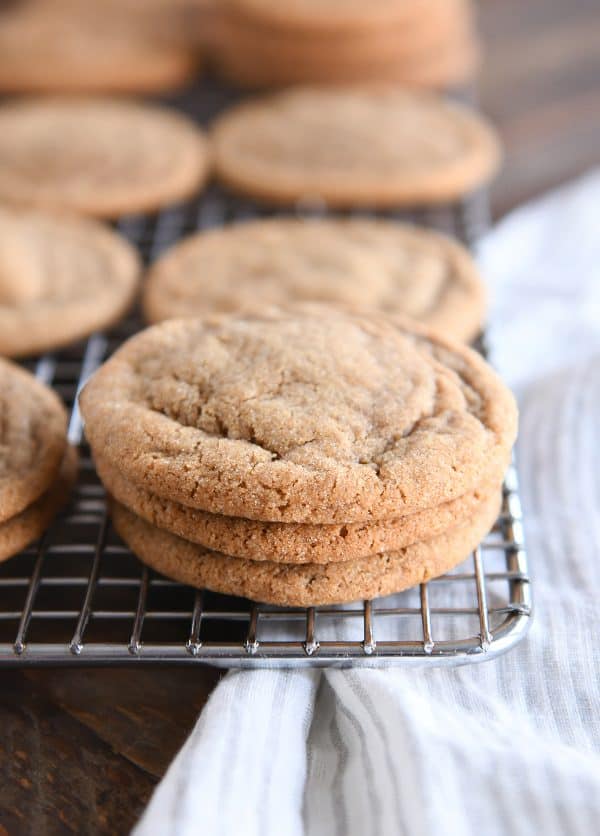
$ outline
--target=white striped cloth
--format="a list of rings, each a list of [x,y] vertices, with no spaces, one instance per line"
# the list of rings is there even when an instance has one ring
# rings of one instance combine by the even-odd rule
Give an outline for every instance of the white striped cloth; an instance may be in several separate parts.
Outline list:
[[[136,830],[137,836],[241,835],[246,836],[398,836],[527,834],[596,836],[600,829],[600,228],[600,172],[514,213],[485,239],[480,261],[493,289],[491,335],[495,361],[518,392],[522,414],[518,457],[530,560],[535,580],[536,620],[527,640],[498,661],[458,668],[286,672],[266,671],[229,673],[215,689],[192,734],[160,784]]]

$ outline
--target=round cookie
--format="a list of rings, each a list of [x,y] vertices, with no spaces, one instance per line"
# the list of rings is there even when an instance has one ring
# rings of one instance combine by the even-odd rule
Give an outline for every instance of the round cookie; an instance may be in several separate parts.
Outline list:
[[[237,43],[239,35],[221,47],[216,56],[217,71],[220,77],[239,88],[252,90],[300,85],[319,84],[347,86],[353,84],[397,84],[405,87],[443,89],[455,87],[472,79],[480,61],[480,50],[473,36],[465,34],[456,36],[456,40],[406,55],[394,54],[393,60],[383,52],[338,61],[330,48],[318,60],[311,60],[309,54],[297,59],[280,47],[281,54],[269,55],[260,43]]]
[[[499,145],[494,131],[483,119],[465,107],[431,94],[387,86],[348,88],[297,88],[233,107],[216,120],[211,130],[216,175],[226,186],[249,197],[279,205],[293,205],[299,202],[322,201],[334,208],[365,206],[375,208],[443,202],[460,198],[490,180],[499,165]]]
[[[114,501],[110,504],[115,529],[136,555],[145,563],[162,574],[193,586],[282,606],[312,606],[343,603],[382,596],[398,592],[444,574],[467,557],[494,524],[500,505],[498,496],[492,496],[478,514],[466,524],[430,540],[417,543],[402,549],[342,563],[294,565],[243,560],[213,552],[154,527]]]
[[[343,562],[382,552],[403,548],[416,542],[437,536],[463,523],[478,513],[491,494],[498,495],[499,485],[481,487],[453,501],[393,520],[385,520],[368,524],[321,525],[259,522],[242,518],[212,514],[176,503],[139,488],[124,478],[119,470],[96,456],[95,461],[98,473],[108,492],[121,504],[151,524],[189,541],[230,556],[260,561],[282,562],[291,564]]]
[[[192,52],[150,37],[141,36],[132,26],[125,27],[98,14],[90,14],[89,3],[87,13],[73,15],[59,6],[47,10],[37,5],[0,12],[0,91],[11,93],[156,93],[180,87],[194,77],[198,63]]]
[[[51,98],[18,101],[6,104],[0,109],[0,201],[17,205],[66,210],[104,217],[115,217],[121,214],[154,210],[162,206],[188,197],[200,188],[208,174],[208,155],[206,142],[201,131],[187,118],[164,108],[115,99]]]
[[[175,245],[153,265],[144,286],[143,304],[146,317],[151,323],[171,318],[200,316],[211,312],[260,311],[267,305],[284,305],[296,302],[315,301],[409,316],[454,338],[469,341],[481,331],[485,302],[484,287],[472,258],[464,247],[446,237],[431,231],[389,221],[360,219],[310,220],[276,218],[241,223],[197,234]]]
[[[66,504],[69,494],[77,475],[77,453],[75,448],[69,447],[64,457],[56,479],[45,493],[26,509],[8,520],[0,524],[0,562],[16,554],[41,536],[60,509]]]
[[[51,0],[35,0],[37,6],[33,7],[34,0],[27,0],[32,12],[40,16],[40,11],[46,12],[51,5],[52,17],[74,22],[81,28],[97,27],[118,32],[130,40],[143,41],[159,48],[177,46],[185,49],[189,59],[191,53],[197,59],[199,46],[210,46],[213,33],[213,18],[221,15],[220,3],[213,0],[93,0]]]
[[[141,266],[137,252],[122,238],[96,221],[76,217],[54,216],[28,210],[13,210],[0,207],[0,354],[8,356],[22,356],[60,347],[116,323],[131,305],[138,285]]]
[[[0,523],[9,519],[22,511],[46,491],[57,475],[66,447],[67,415],[63,406],[54,392],[34,378],[30,373],[11,363],[0,358]]]
[[[449,73],[453,66],[466,66],[463,56],[473,52],[475,42],[470,7],[462,0],[444,0],[436,3],[435,14],[426,17],[424,5],[418,18],[411,26],[390,24],[374,29],[336,32],[315,30],[300,37],[295,28],[269,26],[236,9],[229,10],[222,22],[222,31],[215,50],[216,68],[227,78],[244,87],[263,87],[315,83],[338,84],[359,83],[369,80],[382,82],[413,78],[422,72],[421,67],[437,59],[439,66],[437,77],[440,84],[457,80]]]
[[[514,397],[477,353],[422,330],[415,323],[374,315],[353,314],[314,304],[256,315],[221,316],[164,322],[131,338],[96,372],[79,399],[91,448],[121,471],[126,478],[154,494],[213,513],[273,522],[346,523],[395,518],[457,498],[481,484],[501,480],[516,433],[517,415]]]
[[[381,28],[400,24],[409,25],[420,18],[429,20],[444,7],[446,0],[419,0],[418,4],[410,0],[379,0],[375,3],[366,3],[362,0],[344,0],[342,9],[339,0],[292,0],[282,4],[279,0],[230,0],[230,7],[241,14],[249,16],[265,25],[277,26],[292,30],[296,35],[303,30],[309,32],[361,32],[372,27]]]

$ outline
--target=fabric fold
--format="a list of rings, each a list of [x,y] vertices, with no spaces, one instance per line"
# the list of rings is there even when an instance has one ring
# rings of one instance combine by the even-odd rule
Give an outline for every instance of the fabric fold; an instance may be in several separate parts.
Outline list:
[[[600,818],[600,551],[600,243],[597,218],[600,201],[600,171],[513,213],[485,238],[480,249],[481,265],[493,291],[490,334],[493,360],[509,384],[517,387],[522,417],[517,453],[529,559],[534,581],[535,620],[528,638],[510,653],[493,662],[456,668],[300,671],[250,671],[227,674],[212,695],[193,732],[156,791],[135,833],[139,836],[209,834],[340,836],[447,834],[502,836],[506,833],[595,836]]]

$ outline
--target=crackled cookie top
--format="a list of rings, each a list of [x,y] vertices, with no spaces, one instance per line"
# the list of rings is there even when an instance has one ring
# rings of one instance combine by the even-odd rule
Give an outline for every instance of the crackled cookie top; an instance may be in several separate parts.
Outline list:
[[[327,523],[363,521],[399,516],[455,498],[503,472],[516,430],[516,410],[512,396],[482,359],[466,348],[450,345],[380,316],[353,315],[318,306],[252,315],[170,321],[146,330],[129,341],[98,371],[80,398],[88,437],[97,453],[120,467],[127,478],[152,492],[205,511],[268,521]]]
[[[19,205],[72,210],[92,215],[113,217],[123,213],[150,210],[191,195],[201,185],[207,174],[207,148],[201,132],[189,119],[162,108],[113,99],[64,98],[24,100],[4,105],[0,113],[0,201]]]
[[[46,215],[33,211],[0,208],[0,354],[15,356],[40,352],[63,345],[113,323],[123,314],[132,301],[137,286],[140,269],[138,256],[129,244],[107,228],[91,220]]]
[[[63,406],[52,391],[34,378],[31,374],[7,361],[0,359],[0,523],[17,514],[39,497],[48,487],[57,475],[66,445],[67,416]]]
[[[498,161],[498,144],[492,129],[479,117],[464,107],[428,93],[409,92],[398,88],[380,86],[347,89],[299,88],[237,106],[217,119],[212,131],[215,171],[226,185],[252,196],[285,204],[303,200],[323,200],[333,206],[381,206],[422,203],[454,199],[487,181],[495,171]]]
[[[483,287],[474,264],[466,250],[448,238],[427,230],[380,220],[306,220],[278,218],[237,224],[196,235],[176,245],[153,266],[144,288],[144,308],[149,321],[156,322],[167,318],[190,317],[213,312],[260,311],[266,305],[285,305],[291,302],[317,301],[395,314],[406,314],[459,339],[471,339],[481,328],[484,302]]]

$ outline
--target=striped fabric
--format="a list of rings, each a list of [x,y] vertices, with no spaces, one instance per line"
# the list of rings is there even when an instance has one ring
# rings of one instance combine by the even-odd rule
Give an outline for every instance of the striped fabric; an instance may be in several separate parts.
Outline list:
[[[227,674],[213,694],[191,735],[158,788],[136,832],[138,836],[210,834],[341,836],[458,834],[469,836],[516,834],[596,836],[600,827],[600,370],[600,172],[514,213],[485,240],[480,259],[493,289],[492,337],[495,361],[519,393],[522,418],[518,457],[530,560],[535,580],[536,621],[527,640],[511,653],[494,662],[454,669],[299,672],[244,672]]]

